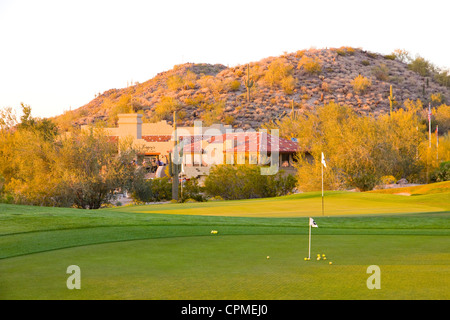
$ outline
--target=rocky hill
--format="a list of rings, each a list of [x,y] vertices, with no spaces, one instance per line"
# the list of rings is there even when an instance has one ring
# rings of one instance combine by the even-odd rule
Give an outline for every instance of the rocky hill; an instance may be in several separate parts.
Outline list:
[[[117,119],[117,114],[124,112],[144,112],[146,122],[166,119],[170,122],[173,109],[179,110],[182,125],[191,125],[193,121],[199,119],[209,123],[221,121],[240,128],[258,128],[262,123],[282,117],[294,110],[301,112],[332,101],[350,106],[360,113],[377,115],[388,112],[390,108],[389,97],[391,85],[395,99],[394,108],[402,107],[405,100],[421,100],[426,106],[431,99],[437,97],[443,101],[450,101],[450,87],[438,84],[432,76],[423,76],[411,70],[407,64],[396,59],[391,55],[387,56],[354,48],[345,47],[337,49],[311,49],[288,53],[278,57],[269,57],[260,61],[233,67],[218,65],[188,63],[176,66],[171,70],[163,72],[143,83],[137,83],[125,88],[108,90],[87,104],[75,110],[67,112],[56,119],[61,123],[69,121],[73,126],[106,120],[112,126]],[[364,90],[359,90],[352,83],[357,76],[368,81]],[[253,84],[249,89],[245,84]]]

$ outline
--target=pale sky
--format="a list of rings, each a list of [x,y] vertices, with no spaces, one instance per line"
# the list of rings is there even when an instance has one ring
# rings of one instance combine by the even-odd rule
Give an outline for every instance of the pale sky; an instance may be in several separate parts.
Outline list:
[[[132,1],[62,0],[18,1],[0,0],[0,108],[11,106],[20,111],[20,102],[30,105],[34,116],[45,117],[61,114],[66,110],[78,108],[92,100],[96,94],[114,88],[124,88],[129,81],[144,82],[159,73],[171,69],[174,65],[189,62],[219,63],[232,66],[303,49],[351,46],[387,55],[398,48],[408,50],[413,57],[418,54],[439,67],[448,69],[450,65],[450,0],[406,1],[401,0],[353,1],[348,0],[296,1],[279,0],[273,1],[228,0],[224,1],[177,0],[167,1]]]

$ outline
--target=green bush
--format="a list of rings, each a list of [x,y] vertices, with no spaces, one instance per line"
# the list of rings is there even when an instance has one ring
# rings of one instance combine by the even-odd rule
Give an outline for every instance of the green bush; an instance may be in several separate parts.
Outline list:
[[[224,199],[220,196],[216,196],[212,197],[209,199],[207,200],[210,201],[223,201]]]
[[[379,64],[381,65],[376,66],[372,69],[372,73],[376,78],[377,79],[381,81],[385,81],[389,80],[389,71],[388,67],[384,64]]]
[[[152,179],[152,187],[151,185],[152,193],[152,197],[154,201],[157,201],[168,200],[172,199],[172,184],[168,177],[162,177],[164,178],[160,178]]]
[[[450,76],[449,71],[445,70],[444,71],[438,72],[434,75],[434,79],[440,84],[447,87],[450,87]]]
[[[412,61],[412,62],[408,64],[408,68],[422,76],[428,76],[433,72],[434,68],[432,64],[428,61],[421,57],[417,57],[417,58]]]
[[[282,170],[274,175],[261,175],[260,167],[255,165],[218,165],[211,169],[209,176],[205,180],[205,194],[215,197],[219,196],[227,200],[258,198],[272,197],[284,195],[290,193],[295,188],[296,180],[294,177],[289,175],[284,177]]]
[[[133,183],[131,193],[131,197],[137,202],[144,202],[142,203],[151,202],[156,202],[166,200],[170,200],[172,197],[172,185],[167,176],[163,178],[149,179],[136,179]]]
[[[450,161],[448,161],[440,163],[439,168],[434,171],[431,176],[431,180],[434,182],[437,182],[450,181]]]
[[[345,46],[341,47],[337,49],[334,49],[339,56],[354,55],[355,51],[355,49],[351,47]]]
[[[203,194],[203,188],[199,186],[198,179],[194,178],[193,178],[183,183],[183,185],[182,194],[180,189],[182,203],[183,202],[190,202],[187,200],[193,200],[196,202],[201,202],[206,201],[206,199]]]

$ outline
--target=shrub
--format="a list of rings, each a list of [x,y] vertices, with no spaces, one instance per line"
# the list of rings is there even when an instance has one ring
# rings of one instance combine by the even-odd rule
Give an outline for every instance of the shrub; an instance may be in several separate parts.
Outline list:
[[[397,49],[391,54],[394,55],[396,60],[401,61],[399,62],[407,63],[411,61],[411,58],[408,51],[401,49]]]
[[[346,51],[341,49],[336,49],[336,53],[340,56],[345,56],[346,55]]]
[[[389,71],[388,67],[384,64],[379,64],[381,65],[376,66],[372,69],[372,73],[376,78],[377,79],[381,81],[385,81],[389,80]]]
[[[236,80],[234,80],[229,83],[229,90],[232,91],[238,91],[240,89],[241,85],[240,81]]]
[[[182,88],[184,84],[183,78],[177,75],[173,75],[169,77],[168,77],[166,81],[167,86],[169,90],[174,91],[176,91]]]
[[[370,65],[370,62],[367,60],[362,60],[361,64],[362,62],[362,65],[366,66]]]
[[[183,78],[183,88],[186,90],[190,89],[194,89],[196,86],[197,75],[193,72],[189,70],[188,70]]]
[[[326,82],[322,82],[321,87],[321,88],[324,92],[328,92],[330,90],[329,88],[329,84]]]
[[[431,180],[434,182],[437,182],[450,181],[450,161],[445,161],[447,162],[441,162],[438,169],[437,169],[433,172],[431,176]]]
[[[283,172],[281,171],[274,175],[261,175],[260,167],[255,165],[217,165],[211,169],[210,173],[205,180],[205,192],[210,196],[218,196],[228,200],[272,197],[284,195],[290,192],[295,188],[296,180],[293,176],[283,176]]]
[[[381,177],[381,180],[380,178],[382,184],[384,185],[391,184],[395,184],[397,180],[394,176],[390,175],[389,176],[385,176]]]
[[[303,56],[300,60],[297,67],[298,69],[302,69],[306,71],[307,73],[312,74],[318,74],[322,71],[321,60],[317,58],[312,58],[307,56]]]
[[[137,176],[139,177],[132,182],[131,191],[130,189],[131,196],[135,202],[144,202],[142,203],[150,202],[153,200],[152,185],[152,180],[145,180],[144,177],[144,172],[143,170],[139,170]]]
[[[210,201],[223,201],[224,199],[220,196],[216,195],[218,196],[211,197],[210,199],[207,200]]]
[[[201,94],[199,94],[192,98],[189,97],[184,100],[184,102],[186,105],[193,106],[201,107],[203,105],[207,103],[207,99],[206,99],[205,95],[200,93]]]
[[[376,53],[370,52],[366,52],[367,56],[371,58],[376,59],[378,55]]]
[[[342,47],[340,48],[346,50],[347,54],[352,55],[354,55],[355,51],[355,49],[351,47],[347,47],[349,46],[345,47]]]
[[[229,115],[225,115],[224,118],[224,120],[223,120],[226,125],[232,125],[235,121],[234,117],[233,116],[228,114]]]
[[[264,75],[264,79],[267,84],[271,86],[281,85],[281,84],[283,80],[284,79],[288,77],[292,74],[292,69],[293,69],[291,65],[289,65],[285,59],[277,59],[273,61],[272,61],[268,67],[268,69]]]
[[[213,76],[209,75],[205,75],[200,78],[197,82],[202,88],[207,88],[214,94],[219,94],[223,92],[227,89],[227,87],[226,83],[222,80]]]
[[[150,180],[151,182],[152,199],[155,201],[170,200],[172,197],[172,184],[168,177],[164,177],[162,178],[158,178]]]
[[[334,50],[336,51],[336,52],[339,56],[354,55],[355,51],[355,49],[351,47],[348,47],[344,46]]]
[[[306,51],[307,50],[298,50],[295,55],[295,57],[299,59],[303,57]]]
[[[431,63],[423,58],[419,56],[418,57],[408,64],[408,68],[422,76],[429,76],[433,71],[433,67]]]
[[[161,98],[160,103],[156,104],[155,111],[155,115],[159,121],[160,120],[170,118],[174,111],[178,110],[181,106],[179,101],[172,97],[165,96]]]
[[[434,79],[440,84],[447,87],[450,87],[450,76],[449,71],[445,70],[444,71],[438,72],[434,75]]]
[[[389,55],[384,55],[384,58],[388,60],[394,60],[396,59],[396,55],[394,54],[387,54]]]
[[[445,97],[441,94],[443,93],[438,93],[434,94],[431,94],[430,97],[431,101],[434,106],[439,105],[445,102]]]
[[[138,179],[133,183],[131,191],[131,196],[135,202],[140,203],[152,202],[156,202],[164,200],[170,200],[172,197],[172,185],[168,177],[163,178],[149,179]]]
[[[366,91],[372,84],[371,80],[367,78],[362,76],[363,75],[358,75],[351,83],[356,94],[362,94],[366,92]]]
[[[281,80],[281,86],[285,93],[289,95],[293,93],[297,82],[295,78],[293,76],[289,76],[284,78]]]
[[[206,201],[206,199],[203,194],[203,188],[199,186],[198,181],[198,179],[194,178],[183,183],[183,185],[182,194],[180,191],[182,203],[183,202],[201,202]],[[193,201],[188,201],[191,200]]]

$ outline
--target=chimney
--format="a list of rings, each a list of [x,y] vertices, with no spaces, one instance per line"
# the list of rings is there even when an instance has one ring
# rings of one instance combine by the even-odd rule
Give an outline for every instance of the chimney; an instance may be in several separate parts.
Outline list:
[[[142,119],[143,115],[141,114],[134,113],[132,114],[118,114],[119,120],[118,119],[119,131],[119,137],[125,137],[130,136],[134,139],[142,139],[142,123],[143,123]]]

